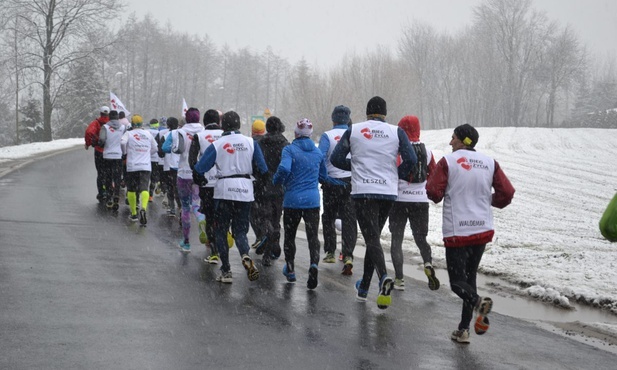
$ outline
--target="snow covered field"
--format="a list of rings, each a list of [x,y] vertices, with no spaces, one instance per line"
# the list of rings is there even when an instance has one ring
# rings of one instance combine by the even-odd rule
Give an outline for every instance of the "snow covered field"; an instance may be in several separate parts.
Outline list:
[[[612,244],[603,239],[598,228],[598,222],[606,206],[617,190],[617,130],[593,129],[494,128],[478,128],[480,135],[477,149],[493,157],[498,161],[517,191],[511,205],[502,210],[494,209],[496,238],[487,248],[480,269],[483,274],[495,275],[517,287],[513,293],[555,303],[566,308],[574,301],[583,302],[617,313],[617,244]],[[84,139],[68,139],[50,142],[0,148],[0,162],[81,145]],[[431,204],[429,242],[433,245],[434,265],[445,269],[444,247],[441,238],[441,204]],[[433,150],[437,160],[450,151],[449,143],[452,129],[422,132],[421,139]],[[408,228],[404,248],[414,255],[419,255]],[[386,225],[383,232],[384,245],[389,245],[389,233]]]
[[[617,130],[595,129],[497,128],[478,128],[480,136],[476,149],[495,158],[511,181],[516,190],[512,204],[502,210],[494,209],[496,237],[488,246],[480,267],[482,273],[497,276],[519,287],[516,293],[555,303],[568,308],[572,301],[584,302],[617,313],[617,244],[611,244],[601,236],[598,226],[601,215],[617,190]],[[445,257],[441,234],[441,204],[432,204],[430,210],[430,223],[429,242],[438,248],[433,248],[437,266],[445,268]],[[433,150],[437,160],[450,151],[449,141],[453,130],[424,131],[420,138]],[[408,232],[409,247],[417,253],[410,230]]]

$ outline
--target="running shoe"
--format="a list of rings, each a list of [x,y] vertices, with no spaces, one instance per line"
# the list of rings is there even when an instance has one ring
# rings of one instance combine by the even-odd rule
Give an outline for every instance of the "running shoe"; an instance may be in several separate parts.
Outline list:
[[[141,209],[139,213],[139,218],[141,226],[142,225],[146,225],[147,223],[146,210],[142,209]]]
[[[323,262],[326,263],[335,263],[336,261],[336,257],[335,259],[334,253],[330,252],[329,251],[323,259]]]
[[[113,205],[113,201],[111,199],[107,201],[106,206],[108,209],[112,209]]]
[[[352,270],[353,268],[353,259],[351,256],[347,256],[343,258],[344,265],[341,274],[344,275],[348,276],[353,274]]]
[[[424,272],[428,279],[428,286],[430,290],[438,290],[440,286],[440,283],[436,276],[434,269],[431,263],[426,263],[424,267]]]
[[[247,271],[247,274],[249,281],[254,281],[258,279],[259,277],[259,272],[252,260],[248,255],[244,255],[242,258],[242,263],[244,267]]]
[[[368,294],[368,290],[367,290],[360,288],[360,287],[362,280],[360,279],[355,283],[356,295],[356,300],[364,302],[366,302]]]
[[[382,309],[386,309],[390,306],[392,301],[391,292],[393,288],[394,283],[392,279],[385,274],[380,281],[380,290],[379,294],[377,298],[377,304],[378,308]]]
[[[463,329],[461,330],[457,330],[453,331],[451,335],[451,339],[459,343],[466,344],[470,343],[469,334],[469,330],[467,329]]]
[[[309,269],[309,276],[307,284],[307,288],[311,290],[312,290],[316,288],[318,284],[318,268],[317,264],[311,264],[310,268]]]
[[[113,202],[112,209],[113,211],[117,211],[119,208],[119,199],[118,197],[114,197]]]
[[[162,201],[162,206],[166,208],[168,207],[168,199],[166,198],[165,197]]]
[[[491,311],[492,310],[493,302],[491,298],[489,297],[478,297],[478,300],[476,304],[475,309],[478,313],[479,315],[484,316],[488,315]]]
[[[204,244],[208,243],[208,237],[206,231],[206,221],[204,220],[200,221],[199,221],[198,225],[199,233],[199,237],[200,243]]]
[[[96,197],[97,200],[101,203],[105,203],[106,201],[106,195],[104,194],[98,194]]]
[[[393,289],[398,290],[404,291],[405,289],[405,283],[404,279],[401,279],[395,278],[394,282]]]
[[[179,245],[180,248],[183,253],[190,253],[191,251],[190,243],[184,240],[180,242]]]
[[[288,282],[296,282],[296,279],[295,272],[290,270],[287,263],[286,263],[283,268],[282,274],[286,277]]]
[[[219,276],[217,276],[216,281],[218,282],[231,284],[233,282],[232,273],[231,271],[223,272],[223,270]]]
[[[131,215],[130,214],[129,219],[131,222],[135,222],[139,221],[139,219],[136,213],[135,215]]]
[[[219,259],[218,255],[214,254],[212,254],[204,258],[204,262],[206,262],[210,264],[218,264],[219,260]]]
[[[481,335],[485,334],[488,330],[490,325],[489,320],[487,316],[479,315],[478,315],[474,325],[474,330],[476,334]]]
[[[262,266],[271,266],[272,264],[272,260],[271,255],[267,254],[264,254],[262,258]]]
[[[257,255],[261,255],[264,253],[265,245],[266,247],[267,236],[264,237],[254,243],[253,245],[255,245],[255,252]]]

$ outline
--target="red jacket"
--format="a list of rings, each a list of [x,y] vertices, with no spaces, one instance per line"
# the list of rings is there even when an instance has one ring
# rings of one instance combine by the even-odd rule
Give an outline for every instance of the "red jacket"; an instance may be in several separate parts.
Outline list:
[[[109,121],[109,117],[105,116],[100,116],[89,124],[85,132],[85,142],[86,146],[91,146],[95,148],[95,150],[102,153],[103,151],[103,147],[98,146],[99,137],[99,133],[102,125],[103,125]]]
[[[492,196],[491,206],[498,208],[503,208],[510,204],[514,195],[515,190],[509,180],[501,169],[497,161],[495,161],[495,167],[492,186],[495,191]],[[442,158],[437,164],[435,171],[431,173],[427,183],[426,188],[428,198],[438,204],[443,198],[448,184],[448,165],[446,159]],[[494,229],[483,233],[467,236],[455,236],[444,238],[444,247],[459,247],[473,245],[485,244],[492,241]]]

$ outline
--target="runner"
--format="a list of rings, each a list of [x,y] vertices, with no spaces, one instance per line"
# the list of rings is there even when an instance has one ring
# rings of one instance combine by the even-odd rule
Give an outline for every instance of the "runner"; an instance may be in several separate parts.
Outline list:
[[[181,216],[181,220],[183,235],[183,240],[179,242],[180,249],[185,253],[190,253],[191,249],[190,240],[190,235],[191,221],[190,214],[192,212],[198,223],[205,220],[205,216],[199,212],[200,205],[199,192],[199,187],[193,181],[193,172],[188,160],[189,156],[189,152],[194,136],[204,128],[200,121],[200,113],[198,109],[192,107],[187,110],[185,117],[186,123],[179,129],[172,131],[172,135],[167,138],[162,148],[165,153],[175,153],[180,155],[178,167],[177,180],[177,189],[182,208]]]
[[[202,177],[194,170],[194,182],[200,185],[199,189],[200,203],[200,212],[205,215],[205,220],[199,223],[200,242],[206,245],[206,249],[211,252],[203,261],[213,264],[217,264],[219,260],[218,252],[214,243],[215,239],[214,228],[215,222],[214,189],[217,179],[217,169],[214,167]],[[197,140],[193,140],[190,150],[189,157],[189,163],[192,169],[199,160],[207,148],[215,141],[220,138],[223,132],[219,124],[220,119],[218,110],[210,109],[205,112],[203,119],[204,129],[197,134]]]
[[[283,219],[285,234],[284,244],[285,264],[283,272],[289,282],[296,282],[294,261],[296,252],[296,234],[300,221],[304,220],[308,242],[310,258],[309,276],[307,283],[307,289],[315,289],[318,284],[318,269],[320,249],[320,243],[318,235],[320,208],[319,182],[329,182],[335,185],[344,185],[342,181],[328,177],[324,157],[321,152],[310,138],[313,132],[312,122],[305,117],[296,123],[294,131],[295,140],[283,149],[280,164],[273,178],[273,184],[282,184],[285,190],[283,205],[284,212]]]
[[[88,150],[90,146],[94,147],[94,160],[97,173],[96,183],[97,185],[97,200],[101,203],[105,203],[107,199],[107,195],[104,187],[103,148],[98,145],[100,128],[109,121],[109,116],[110,109],[106,106],[100,107],[100,116],[91,122],[86,129],[84,137],[85,141],[85,150]]]
[[[268,169],[259,146],[256,146],[254,140],[241,134],[239,130],[241,126],[240,118],[236,112],[230,111],[223,114],[222,123],[223,135],[209,146],[194,169],[202,175],[216,165],[219,174],[214,191],[216,224],[215,229],[215,241],[221,261],[221,274],[216,280],[223,283],[232,283],[233,279],[229,259],[229,249],[227,241],[227,232],[230,226],[239,252],[242,258],[242,263],[247,272],[249,280],[253,281],[259,279],[259,272],[249,254],[249,246],[247,236],[251,204],[254,200],[252,172],[255,166],[261,174],[267,173]]]
[[[109,112],[109,122],[101,127],[99,141],[99,145],[104,147],[103,156],[103,160],[105,172],[104,186],[107,191],[108,197],[106,206],[110,209],[117,211],[119,207],[119,199],[120,185],[122,178],[122,154],[121,141],[123,136],[126,131],[126,126],[122,125],[118,120],[119,116],[117,111],[113,110]]]
[[[425,188],[426,180],[435,169],[436,164],[431,151],[426,149],[424,144],[420,140],[420,122],[416,116],[405,116],[400,121],[398,125],[407,135],[418,158],[418,162],[412,171],[412,175],[407,179],[398,179],[398,197],[389,214],[389,227],[391,234],[391,256],[395,271],[394,289],[405,290],[405,284],[403,272],[403,255],[402,246],[405,228],[408,220],[411,228],[415,243],[419,249],[424,263],[424,272],[428,279],[428,285],[430,290],[437,290],[440,285],[432,265],[432,252],[426,238],[428,233],[429,217],[429,206]]]
[[[166,185],[166,191],[167,213],[169,217],[176,217],[176,208],[180,209],[180,202],[177,190],[177,175],[178,171],[179,155],[175,153],[165,153],[163,150],[163,145],[168,139],[171,147],[171,140],[172,132],[178,128],[179,123],[177,118],[173,117],[169,117],[167,120],[168,131],[164,133],[162,139],[159,143],[159,155],[164,154],[163,168],[164,178]]]
[[[391,291],[393,287],[393,280],[387,274],[383,251],[380,240],[380,236],[390,210],[398,194],[397,185],[398,178],[408,178],[411,168],[417,160],[406,134],[396,126],[386,123],[385,119],[387,112],[386,101],[380,97],[376,96],[369,100],[366,111],[367,121],[354,124],[344,133],[331,156],[331,163],[340,169],[351,171],[352,181],[351,195],[354,202],[358,223],[366,244],[363,278],[356,282],[357,300],[366,301],[373,273],[376,269],[379,280],[379,293],[376,303],[380,309],[387,309],[391,304]],[[401,155],[402,163],[397,167],[397,153]],[[345,158],[351,152],[351,159]]]
[[[457,329],[451,335],[451,339],[459,343],[469,343],[469,327],[475,309],[478,317],[474,326],[479,335],[487,331],[489,323],[487,316],[492,310],[493,300],[488,297],[480,297],[477,293],[476,280],[477,270],[487,243],[491,242],[494,234],[492,207],[503,208],[511,203],[515,190],[497,162],[486,155],[476,152],[474,148],[480,138],[477,130],[468,123],[455,128],[450,142],[452,153],[445,156],[437,163],[436,169],[429,179],[426,187],[428,198],[438,204],[444,198],[442,228],[450,286],[453,292],[463,300],[461,319]]]
[[[280,240],[281,230],[281,226],[280,222],[283,210],[283,202],[284,190],[282,185],[274,185],[271,180],[280,163],[283,148],[290,144],[283,134],[285,127],[279,118],[275,116],[270,116],[266,122],[266,134],[258,143],[264,155],[265,160],[268,167],[268,175],[264,176],[257,176],[256,186],[262,186],[261,193],[255,195],[255,203],[253,207],[254,210],[257,203],[261,214],[260,221],[262,223],[264,232],[263,241],[260,245],[256,245],[256,254],[263,254],[262,261],[262,265],[266,266],[270,266],[273,259],[278,259],[281,253]]]
[[[335,254],[337,237],[335,223],[337,218],[342,220],[342,253],[344,265],[342,275],[352,275],[353,261],[353,253],[357,239],[357,223],[352,199],[350,195],[351,191],[351,172],[339,169],[330,163],[330,157],[336,145],[345,131],[349,129],[351,110],[342,104],[334,108],[331,116],[334,128],[323,133],[319,143],[319,148],[324,156],[329,176],[345,182],[343,186],[332,185],[327,183],[322,183],[323,199],[323,209],[322,219],[325,256],[323,262],[332,264],[336,261]]]
[[[127,197],[130,209],[130,221],[135,222],[138,220],[137,211],[137,193],[139,193],[139,197],[141,204],[141,209],[139,212],[139,221],[144,227],[147,223],[147,217],[146,213],[148,205],[148,189],[151,173],[151,155],[157,151],[157,144],[150,132],[142,128],[143,122],[143,118],[138,115],[133,115],[131,120],[133,129],[124,133],[121,141],[122,153],[126,155],[127,167],[127,176],[126,180],[127,190]]]

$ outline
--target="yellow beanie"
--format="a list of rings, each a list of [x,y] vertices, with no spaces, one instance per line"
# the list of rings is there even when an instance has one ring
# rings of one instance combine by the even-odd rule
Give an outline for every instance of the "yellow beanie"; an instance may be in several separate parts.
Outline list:
[[[261,135],[265,134],[265,125],[264,121],[258,119],[253,122],[252,129],[252,135]]]
[[[133,115],[131,121],[132,124],[136,126],[144,124],[143,123],[143,118],[141,116],[137,115]]]

